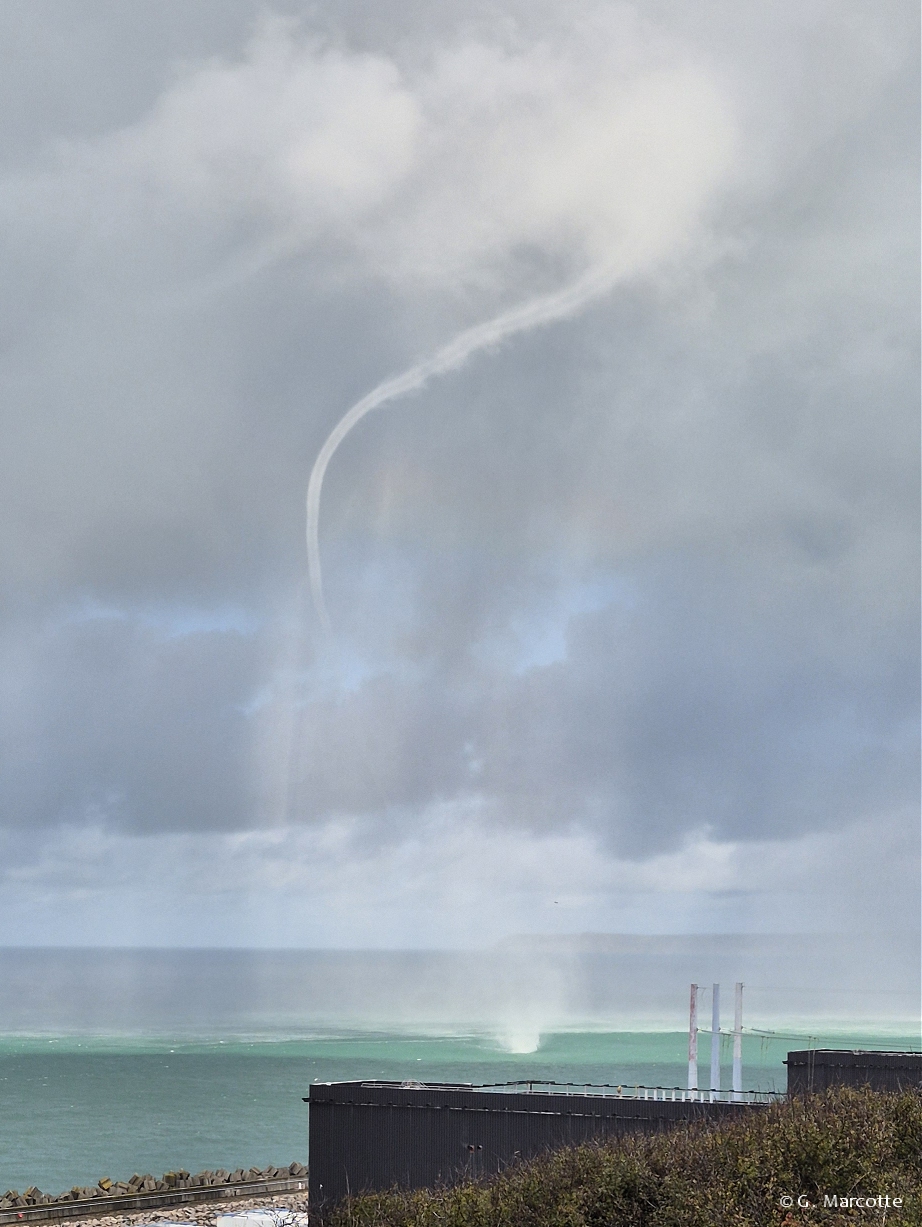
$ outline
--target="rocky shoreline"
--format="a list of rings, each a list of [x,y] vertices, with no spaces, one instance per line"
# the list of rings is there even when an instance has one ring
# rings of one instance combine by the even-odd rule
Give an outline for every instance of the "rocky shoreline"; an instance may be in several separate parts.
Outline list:
[[[192,1227],[217,1227],[218,1217],[228,1214],[238,1214],[247,1209],[267,1209],[278,1214],[280,1227],[300,1222],[308,1210],[308,1194],[302,1193],[273,1195],[269,1196],[255,1194],[251,1200],[242,1195],[230,1201],[209,1201],[142,1211],[134,1211],[114,1214],[108,1211],[97,1216],[89,1215],[83,1218],[67,1219],[67,1227],[142,1227],[147,1224],[188,1224]]]
[[[159,1179],[149,1174],[135,1174],[126,1182],[116,1182],[104,1177],[94,1186],[74,1186],[69,1191],[56,1195],[48,1195],[32,1185],[21,1194],[16,1190],[7,1190],[0,1199],[0,1211],[35,1209],[44,1206],[58,1206],[73,1202],[83,1202],[158,1193],[169,1194],[184,1190],[200,1190],[226,1187],[235,1189],[234,1205],[247,1196],[247,1185],[264,1184],[268,1181],[307,1178],[307,1166],[294,1161],[286,1168],[275,1167],[240,1169],[230,1172],[225,1169],[205,1170],[194,1175],[183,1169],[166,1173]],[[169,1218],[173,1210],[149,1211],[146,1221],[153,1221],[151,1215],[157,1213]],[[177,1214],[192,1208],[192,1203],[175,1208]],[[210,1199],[207,1206],[211,1212],[218,1203]],[[119,1221],[125,1221],[125,1216],[118,1214]]]

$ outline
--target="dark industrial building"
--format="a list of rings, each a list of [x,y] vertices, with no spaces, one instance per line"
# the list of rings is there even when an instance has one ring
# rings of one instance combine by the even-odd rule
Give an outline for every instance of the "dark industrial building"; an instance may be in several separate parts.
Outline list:
[[[312,1085],[309,1097],[309,1192],[311,1209],[320,1213],[350,1194],[392,1188],[432,1187],[492,1175],[523,1159],[574,1144],[636,1132],[655,1132],[705,1120],[718,1122],[758,1108],[776,1095],[747,1092],[734,1099],[732,1093],[637,1087],[572,1088],[557,1084],[531,1083],[489,1087],[378,1082],[345,1082]],[[868,1086],[880,1092],[922,1088],[922,1053],[806,1050],[787,1053],[788,1095],[818,1092],[835,1085]]]
[[[786,1057],[788,1094],[802,1094],[821,1091],[833,1086],[845,1085],[858,1088],[867,1086],[876,1091],[894,1092],[922,1087],[922,1053],[858,1051],[819,1049],[813,1050],[790,1051]]]
[[[487,1089],[465,1086],[349,1082],[312,1085],[308,1101],[310,1137],[309,1186],[311,1208],[321,1210],[351,1193],[400,1186],[406,1188],[436,1186],[497,1173],[518,1160],[587,1140],[639,1131],[659,1131],[705,1118],[721,1120],[750,1109],[747,1103],[687,1101],[681,1092],[658,1092],[659,1098],[644,1098],[633,1093],[619,1097],[614,1087],[607,1093]]]

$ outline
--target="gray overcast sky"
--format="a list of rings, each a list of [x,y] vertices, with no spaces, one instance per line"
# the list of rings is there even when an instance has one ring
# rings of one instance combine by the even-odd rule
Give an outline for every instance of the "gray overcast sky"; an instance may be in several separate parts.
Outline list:
[[[907,2],[650,3],[299,3],[7,0],[0,9],[0,516],[1,939],[9,943],[424,945],[479,943],[517,932],[919,930],[918,36],[916,6]],[[307,475],[324,438],[353,401],[473,325],[605,267],[610,284],[573,315],[521,333],[362,421],[334,456],[324,489],[320,533],[331,635],[324,636],[309,602],[303,521]]]

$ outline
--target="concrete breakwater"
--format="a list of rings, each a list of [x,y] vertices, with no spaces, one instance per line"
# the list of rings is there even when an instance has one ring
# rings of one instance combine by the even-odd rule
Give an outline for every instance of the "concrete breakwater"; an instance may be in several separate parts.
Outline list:
[[[277,1186],[283,1182],[274,1182],[275,1191],[266,1193],[266,1184],[246,1188],[246,1197],[239,1188],[219,1194],[217,1190],[188,1190],[171,1194],[145,1194],[133,1204],[115,1207],[104,1199],[88,1202],[57,1203],[30,1209],[0,1212],[0,1222],[19,1227],[53,1227],[56,1223],[60,1227],[225,1227],[221,1220],[227,1216],[254,1215],[256,1221],[250,1227],[300,1227],[309,1211],[306,1181],[297,1182],[289,1180],[287,1191],[279,1192]],[[169,1199],[157,1201],[143,1200],[157,1197]]]
[[[307,1176],[307,1167],[297,1161],[284,1168],[270,1166],[266,1168],[204,1170],[194,1175],[183,1169],[168,1172],[158,1179],[150,1174],[134,1174],[126,1183],[103,1178],[94,1186],[75,1186],[66,1192],[52,1196],[32,1185],[21,1194],[16,1190],[7,1190],[0,1199],[0,1222],[11,1219],[22,1219],[22,1211],[31,1211],[29,1218],[43,1207],[66,1209],[75,1205],[98,1202],[99,1206],[138,1199],[148,1205],[188,1200],[196,1196],[223,1196],[261,1192],[279,1184],[299,1186]]]

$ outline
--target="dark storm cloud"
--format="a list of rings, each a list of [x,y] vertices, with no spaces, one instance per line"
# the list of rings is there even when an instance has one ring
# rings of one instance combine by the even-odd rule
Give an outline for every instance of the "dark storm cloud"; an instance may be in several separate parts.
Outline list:
[[[499,15],[325,6],[319,15],[282,5],[267,26],[251,4],[137,7],[8,4],[0,21],[37,72],[6,80],[20,107],[5,111],[2,211],[3,579],[12,615],[3,632],[4,810],[11,825],[92,821],[133,832],[233,831],[359,816],[372,844],[417,839],[433,806],[474,804],[512,833],[587,830],[624,856],[663,855],[702,830],[722,840],[782,840],[887,820],[917,798],[918,390],[914,20],[903,7],[788,6],[758,15],[716,5],[689,30],[683,8],[508,7]],[[304,602],[304,493],[310,464],[338,416],[377,382],[437,348],[459,330],[616,256],[624,277],[579,317],[532,332],[363,421],[332,460],[320,530],[333,641],[322,639]]]
[[[6,658],[5,694],[16,715],[7,718],[8,769],[2,778],[3,810],[9,825],[34,827],[57,821],[97,821],[140,831],[238,827],[251,821],[254,809],[249,728],[245,711],[258,677],[252,637],[233,630],[185,630],[141,625],[125,616],[98,614],[21,637],[17,659]]]

